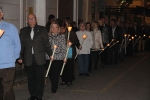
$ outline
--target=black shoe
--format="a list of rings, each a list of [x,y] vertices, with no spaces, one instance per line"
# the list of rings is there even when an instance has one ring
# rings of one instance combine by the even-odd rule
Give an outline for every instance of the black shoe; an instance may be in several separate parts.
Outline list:
[[[80,73],[79,76],[83,76],[84,74],[85,73]]]
[[[28,100],[36,100],[36,97],[35,96],[31,96]]]
[[[58,91],[56,90],[51,90],[52,93],[56,93]]]
[[[62,85],[62,86],[67,84],[64,82],[63,82],[58,85]]]
[[[85,73],[85,76],[89,76],[89,74],[87,73]]]
[[[34,100],[42,100],[42,98],[37,98]]]

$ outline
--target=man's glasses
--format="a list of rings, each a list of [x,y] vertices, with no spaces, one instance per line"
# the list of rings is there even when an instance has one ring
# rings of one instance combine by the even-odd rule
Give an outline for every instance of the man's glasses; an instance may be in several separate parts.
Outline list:
[[[33,18],[28,18],[28,22],[29,20],[34,21],[35,20],[34,16]]]

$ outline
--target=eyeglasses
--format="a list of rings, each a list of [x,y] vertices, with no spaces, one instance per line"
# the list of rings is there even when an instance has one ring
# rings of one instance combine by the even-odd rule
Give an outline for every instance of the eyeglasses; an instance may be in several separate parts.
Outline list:
[[[35,17],[31,18],[28,18],[28,22],[29,20],[34,21],[35,19]]]

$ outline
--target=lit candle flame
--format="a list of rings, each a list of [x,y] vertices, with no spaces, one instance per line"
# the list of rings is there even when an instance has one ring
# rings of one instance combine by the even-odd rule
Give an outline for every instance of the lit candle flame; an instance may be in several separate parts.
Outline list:
[[[149,37],[150,39],[150,36]]]
[[[86,37],[88,36],[84,34],[82,37],[84,39],[88,38]]]
[[[125,38],[127,35],[128,34],[124,34]]]
[[[141,38],[141,36],[138,37]]]
[[[133,39],[134,39],[133,35],[132,38]]]
[[[143,36],[145,37],[147,35],[144,34]]]
[[[72,27],[70,25],[68,28],[69,33],[71,31]]]
[[[128,40],[131,41],[131,39]]]
[[[137,35],[134,36],[137,37]]]
[[[111,40],[114,41],[114,39]]]
[[[118,40],[117,43],[119,42]]]
[[[107,44],[107,46],[110,46],[110,44]]]
[[[58,48],[56,47],[58,46],[54,45],[54,49]]]

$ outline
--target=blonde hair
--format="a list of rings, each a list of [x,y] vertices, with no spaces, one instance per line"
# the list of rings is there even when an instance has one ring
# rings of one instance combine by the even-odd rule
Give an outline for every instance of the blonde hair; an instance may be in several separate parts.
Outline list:
[[[47,34],[51,34],[52,32],[52,28],[53,24],[56,24],[58,28],[58,33],[60,33],[60,27],[58,23],[58,22],[55,21],[51,23],[49,33]]]
[[[98,28],[98,22],[94,21],[93,21],[91,25],[92,30],[95,30],[93,29]]]

